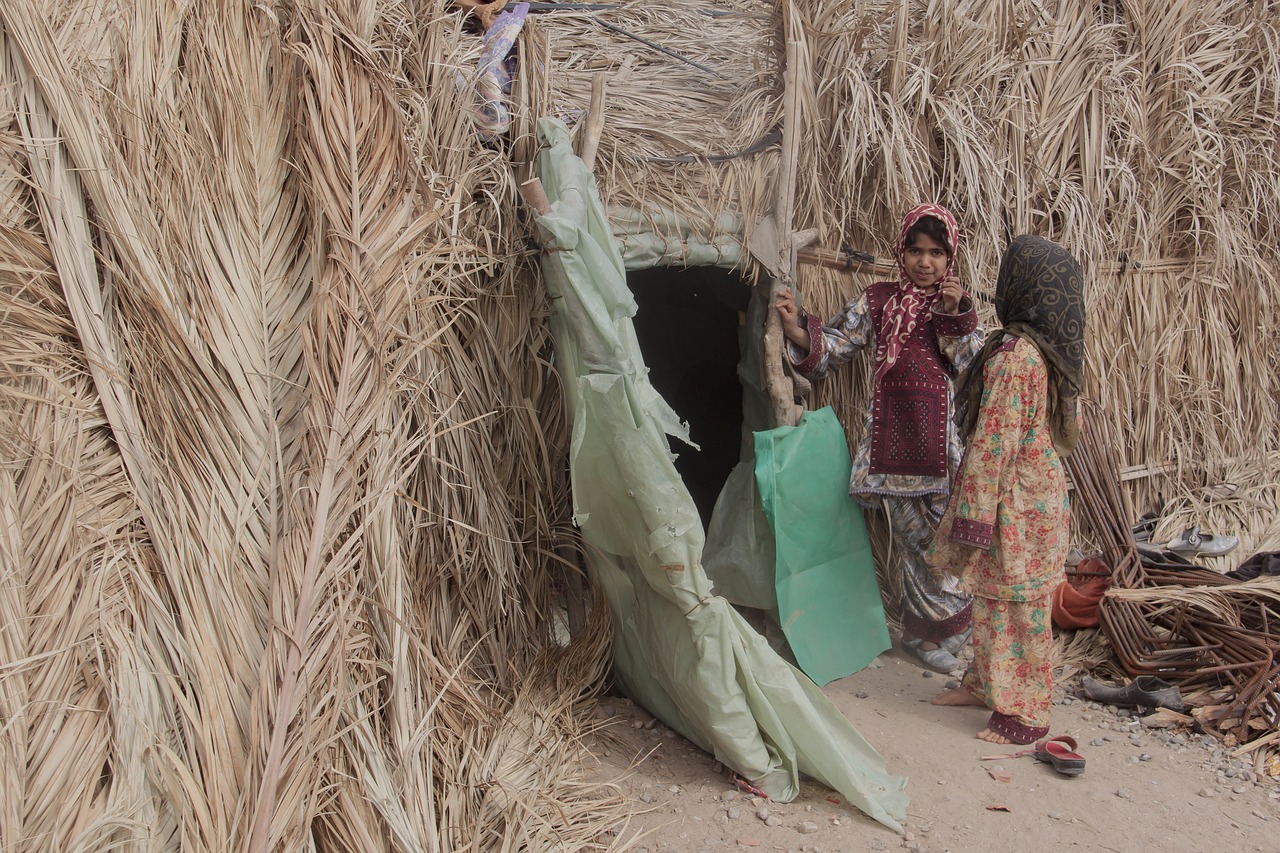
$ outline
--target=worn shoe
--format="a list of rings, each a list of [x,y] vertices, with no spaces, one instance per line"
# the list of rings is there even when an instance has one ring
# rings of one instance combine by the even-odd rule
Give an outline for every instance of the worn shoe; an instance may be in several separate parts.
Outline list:
[[[936,649],[923,649],[923,640],[917,639],[904,640],[902,645],[909,650],[929,668],[942,673],[948,673],[964,668],[962,663],[949,651],[941,646]]]
[[[1201,532],[1198,527],[1193,526],[1188,528],[1168,543],[1165,547],[1168,551],[1186,556],[1191,555],[1209,557],[1224,555],[1235,549],[1239,543],[1238,537],[1229,535],[1217,535]]]
[[[972,628],[970,627],[959,633],[945,639],[939,643],[940,647],[958,658],[961,651],[970,638],[972,633]]]
[[[1151,709],[1164,707],[1178,712],[1184,712],[1187,706],[1183,700],[1179,688],[1155,676],[1139,676],[1125,686],[1111,686],[1087,676],[1083,676],[1081,684],[1084,692],[1092,700],[1109,704]]]
[[[1139,518],[1132,528],[1133,539],[1137,542],[1148,542],[1152,534],[1158,525],[1160,520],[1160,515],[1156,512],[1148,512]]]
[[[1263,576],[1280,576],[1280,551],[1275,552],[1260,552],[1255,554],[1240,565],[1234,570],[1226,572],[1225,576],[1238,581],[1248,581]]]

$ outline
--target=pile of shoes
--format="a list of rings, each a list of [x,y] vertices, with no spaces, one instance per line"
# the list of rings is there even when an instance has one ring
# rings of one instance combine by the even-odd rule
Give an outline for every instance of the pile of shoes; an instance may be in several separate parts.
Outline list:
[[[1193,527],[1169,543],[1152,542],[1160,530],[1173,530],[1169,513],[1160,505],[1129,529],[1130,509],[1119,478],[1116,433],[1099,409],[1086,407],[1079,444],[1065,463],[1082,499],[1077,505],[1083,531],[1110,560],[1115,587],[1136,595],[1104,595],[1098,609],[1099,622],[1123,673],[1134,681],[1108,684],[1088,679],[1081,685],[1094,700],[1153,709],[1167,719],[1190,701],[1208,698],[1233,714],[1194,720],[1219,738],[1230,734],[1238,744],[1256,740],[1258,734],[1275,730],[1277,718],[1276,663],[1280,655],[1275,626],[1280,625],[1280,604],[1274,596],[1274,579],[1241,583],[1214,568],[1193,563],[1188,557],[1228,554],[1240,544],[1236,537],[1207,536]],[[1262,573],[1277,564],[1264,558],[1241,569]],[[1235,488],[1213,488],[1209,497],[1224,500],[1234,496]]]

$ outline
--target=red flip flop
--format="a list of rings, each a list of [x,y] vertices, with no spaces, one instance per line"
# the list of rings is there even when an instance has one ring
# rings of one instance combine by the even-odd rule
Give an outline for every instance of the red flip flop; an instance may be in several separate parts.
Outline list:
[[[1035,743],[1031,753],[1037,761],[1051,764],[1055,770],[1064,775],[1075,776],[1084,773],[1086,761],[1077,751],[1078,746],[1076,740],[1068,735],[1064,735],[1041,739]]]
[[[742,792],[762,799],[769,800],[769,795],[759,788],[753,785],[744,778],[734,772],[731,776],[732,782],[737,789]]]

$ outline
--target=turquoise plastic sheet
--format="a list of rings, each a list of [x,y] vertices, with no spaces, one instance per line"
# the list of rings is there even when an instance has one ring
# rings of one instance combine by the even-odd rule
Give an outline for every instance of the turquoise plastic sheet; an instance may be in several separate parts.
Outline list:
[[[573,152],[565,125],[546,117],[537,124],[541,146],[536,166],[553,210],[535,219],[543,246],[541,268],[553,309],[551,323],[572,426],[570,456],[575,519],[590,547],[585,550],[594,581],[606,594],[615,624],[615,677],[627,692],[661,719],[779,801],[794,800],[802,772],[828,785],[874,819],[900,832],[906,809],[905,779],[886,772],[882,759],[808,677],[781,659],[723,598],[715,595],[699,561],[705,538],[696,508],[674,467],[665,434],[684,436],[677,417],[650,385],[630,319],[636,309],[626,285],[625,270],[591,175]]]
[[[800,667],[820,686],[856,672],[891,645],[869,540],[861,510],[848,494],[848,480],[851,461],[845,435],[831,407],[804,414],[799,425],[755,433],[756,478],[764,511],[772,526],[776,543],[775,581],[780,624]]]

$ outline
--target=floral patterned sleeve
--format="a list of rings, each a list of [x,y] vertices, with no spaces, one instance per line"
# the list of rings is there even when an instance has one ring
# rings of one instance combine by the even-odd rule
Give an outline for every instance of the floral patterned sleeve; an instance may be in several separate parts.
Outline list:
[[[954,376],[967,368],[982,348],[985,341],[985,332],[974,309],[972,297],[965,295],[956,314],[946,314],[936,310],[932,314],[932,323],[937,337],[939,349],[950,364]]]
[[[1002,498],[1012,487],[1020,444],[1037,404],[1030,390],[1036,387],[1033,372],[1044,369],[1032,360],[1019,357],[1014,351],[1016,339],[995,350],[984,366],[984,387],[976,427],[967,448],[962,468],[953,488],[954,518],[948,538],[954,542],[987,550],[991,547],[997,523],[997,512]]]
[[[820,376],[833,367],[837,367],[849,361],[856,353],[869,345],[875,335],[867,297],[863,295],[849,302],[824,326],[814,314],[807,315],[807,328],[812,343],[807,354],[791,343],[787,344],[789,357],[800,373]]]

